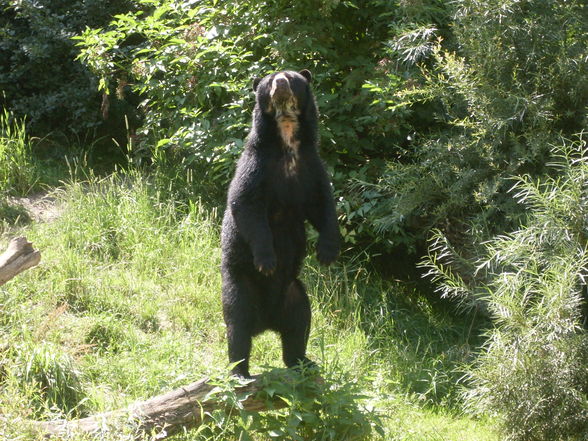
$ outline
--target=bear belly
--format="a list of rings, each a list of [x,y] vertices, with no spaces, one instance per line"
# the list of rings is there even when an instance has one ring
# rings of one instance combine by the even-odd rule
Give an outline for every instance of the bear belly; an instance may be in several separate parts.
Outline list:
[[[270,221],[270,228],[272,233],[274,249],[277,259],[277,269],[274,275],[288,284],[298,275],[303,260],[306,254],[306,234],[304,221],[300,221],[300,216],[287,211],[272,214]]]

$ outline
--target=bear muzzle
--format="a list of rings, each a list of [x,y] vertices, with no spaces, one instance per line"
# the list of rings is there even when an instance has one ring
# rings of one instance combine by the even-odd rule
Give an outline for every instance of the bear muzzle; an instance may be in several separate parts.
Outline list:
[[[272,85],[270,91],[270,97],[273,104],[277,107],[281,107],[289,102],[293,97],[293,93],[290,87],[289,81],[286,76],[282,74],[278,74],[272,81]]]

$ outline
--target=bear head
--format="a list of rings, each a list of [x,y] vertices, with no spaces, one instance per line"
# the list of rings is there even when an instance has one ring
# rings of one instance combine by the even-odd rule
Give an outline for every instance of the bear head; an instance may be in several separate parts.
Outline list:
[[[291,71],[284,71],[270,74],[262,78],[255,79],[253,83],[253,89],[256,93],[256,100],[260,110],[265,114],[273,116],[277,119],[284,117],[294,117],[300,114],[307,105],[308,101],[313,99],[311,94],[309,85],[312,79],[311,72],[305,69],[299,72]]]

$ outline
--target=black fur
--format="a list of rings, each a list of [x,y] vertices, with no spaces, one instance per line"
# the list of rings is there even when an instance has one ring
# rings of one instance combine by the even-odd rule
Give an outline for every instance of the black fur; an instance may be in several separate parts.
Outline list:
[[[270,75],[254,82],[256,97],[252,128],[229,189],[222,230],[222,296],[224,317],[227,327],[229,362],[239,362],[232,372],[237,375],[249,378],[249,359],[253,336],[267,329],[277,331],[281,336],[284,362],[289,367],[308,360],[305,355],[311,320],[310,304],[303,285],[297,278],[306,250],[305,220],[309,221],[318,232],[317,257],[322,264],[331,264],[339,254],[339,234],[334,203],[328,176],[317,152],[317,130],[318,112],[310,87],[311,73],[306,70],[299,73],[289,71]],[[282,97],[294,96],[296,112],[289,120],[297,124],[293,139],[297,148],[291,148],[281,135],[276,107],[281,105],[275,95],[270,96],[274,79]]]

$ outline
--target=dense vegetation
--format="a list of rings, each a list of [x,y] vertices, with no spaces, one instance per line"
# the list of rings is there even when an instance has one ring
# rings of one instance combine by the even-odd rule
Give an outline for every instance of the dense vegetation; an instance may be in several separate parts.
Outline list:
[[[26,195],[49,184],[63,211],[56,221],[26,226],[27,214],[3,197],[0,212],[6,236],[22,227],[46,254],[44,267],[0,289],[0,414],[16,419],[77,415],[113,407],[206,374],[205,365],[224,366],[224,352],[218,297],[218,212],[252,115],[251,79],[279,69],[311,69],[321,117],[321,153],[332,173],[346,250],[339,267],[325,272],[309,258],[306,271],[316,313],[311,345],[330,387],[319,403],[302,402],[277,415],[228,420],[217,415],[204,430],[185,439],[272,438],[376,439],[381,428],[386,439],[494,439],[486,425],[473,422],[462,412],[493,418],[505,438],[515,440],[578,440],[586,438],[587,371],[586,294],[588,172],[584,135],[588,97],[588,10],[582,1],[495,0],[419,1],[351,0],[254,1],[196,0],[131,0],[119,2],[21,0],[4,2],[0,11],[0,193],[4,196]],[[277,346],[270,336],[262,338],[257,358],[275,366]],[[407,266],[410,275],[426,274],[435,294],[405,280]],[[17,440],[18,432],[0,424],[0,433]],[[350,433],[341,419],[356,421],[359,432]],[[438,438],[423,426],[440,426]],[[106,171],[115,157],[118,172]]]

